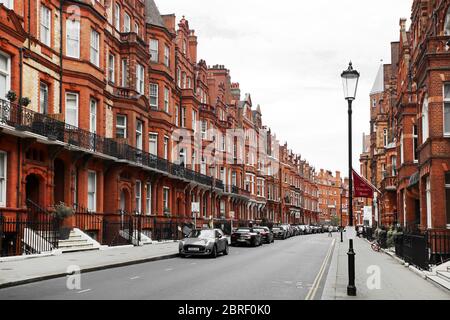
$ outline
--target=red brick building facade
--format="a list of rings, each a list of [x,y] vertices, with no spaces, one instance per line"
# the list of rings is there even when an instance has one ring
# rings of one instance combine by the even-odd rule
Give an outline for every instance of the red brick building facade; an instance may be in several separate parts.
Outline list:
[[[381,223],[388,226],[397,223],[411,230],[450,229],[450,143],[448,139],[450,135],[450,104],[447,100],[450,95],[450,1],[446,0],[435,1],[415,0],[413,3],[410,29],[406,30],[406,19],[400,19],[400,40],[392,44],[392,64],[383,66],[382,89],[371,96],[372,128],[375,133],[373,126],[378,123],[386,135],[382,138],[383,134],[378,132],[378,139],[384,141],[380,149],[372,145],[370,159],[362,156],[363,162],[372,162],[370,175],[373,183],[380,187],[382,192],[379,204]]]
[[[263,124],[261,107],[253,105],[250,93],[242,96],[239,84],[231,82],[230,71],[221,65],[209,66],[197,57],[198,38],[184,17],[177,23],[175,15],[161,15],[153,0],[122,0],[68,1],[46,0],[16,1],[0,1],[0,209],[3,215],[27,214],[28,200],[45,210],[52,210],[54,205],[62,202],[91,213],[104,214],[141,215],[152,217],[152,221],[187,223],[193,222],[192,203],[200,204],[195,220],[200,227],[212,220],[234,220],[235,224],[252,221],[289,222],[303,221],[313,223],[318,221],[318,202],[314,171],[310,165],[287,149],[287,145],[280,147],[276,136]],[[100,224],[90,233],[101,240],[102,228]]]

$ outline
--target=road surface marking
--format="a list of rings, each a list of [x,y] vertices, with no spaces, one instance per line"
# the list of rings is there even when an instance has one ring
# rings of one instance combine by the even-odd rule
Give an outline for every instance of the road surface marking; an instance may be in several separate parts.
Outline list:
[[[331,256],[332,250],[334,248],[335,240],[334,238],[330,246],[326,256],[320,269],[311,288],[306,297],[305,300],[313,300],[316,294],[321,281],[325,271],[326,267]]]
[[[130,278],[130,280],[136,280],[140,278],[139,276],[135,276],[135,277]]]
[[[173,271],[173,268],[168,268],[166,269],[164,270],[166,271]]]
[[[79,294],[88,292],[92,290],[93,289],[87,289],[77,292]]]

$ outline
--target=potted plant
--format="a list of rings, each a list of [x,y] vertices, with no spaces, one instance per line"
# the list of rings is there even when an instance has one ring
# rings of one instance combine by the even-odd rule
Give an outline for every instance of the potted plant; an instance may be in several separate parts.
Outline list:
[[[31,102],[31,100],[27,97],[23,97],[19,99],[19,104],[22,106],[27,107]]]
[[[54,214],[56,218],[59,222],[59,235],[60,235],[59,239],[62,240],[67,240],[69,237],[70,233],[73,229],[75,225],[75,212],[73,208],[67,206],[63,203],[61,202],[57,205],[55,205],[55,209]]]
[[[17,99],[17,95],[13,90],[9,90],[7,94],[6,93],[6,98],[12,103]]]

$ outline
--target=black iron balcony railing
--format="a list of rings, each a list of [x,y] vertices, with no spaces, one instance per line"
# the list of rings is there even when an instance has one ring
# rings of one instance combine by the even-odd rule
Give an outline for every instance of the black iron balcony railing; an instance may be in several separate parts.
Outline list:
[[[81,148],[94,153],[98,153],[115,158],[131,162],[187,180],[212,187],[214,180],[210,177],[170,162],[154,155],[131,146],[123,142],[119,142],[82,129],[57,120],[47,115],[35,112],[31,110],[5,100],[0,99],[0,122],[21,131],[26,131],[46,137],[50,140],[57,141]],[[216,187],[223,190],[223,182],[220,180],[216,180]]]

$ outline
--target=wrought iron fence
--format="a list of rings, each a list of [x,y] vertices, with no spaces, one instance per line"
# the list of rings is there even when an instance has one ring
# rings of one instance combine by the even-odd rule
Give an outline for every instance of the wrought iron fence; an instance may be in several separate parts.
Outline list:
[[[55,217],[44,210],[29,203],[29,208],[27,214],[17,213],[14,215],[6,215],[0,212],[0,256],[7,256],[26,255],[33,254],[38,254],[51,251],[58,248],[59,230],[59,222]]]
[[[177,177],[195,182],[212,187],[214,180],[210,177],[170,162],[166,160],[131,146],[124,142],[120,142],[113,139],[107,138],[57,120],[48,115],[38,113],[0,98],[0,123],[8,125],[22,131],[28,131],[46,137],[50,140],[58,141],[93,152],[101,153],[109,156],[143,165],[147,167],[165,172]],[[223,182],[220,180],[216,180],[216,187],[223,190]]]

